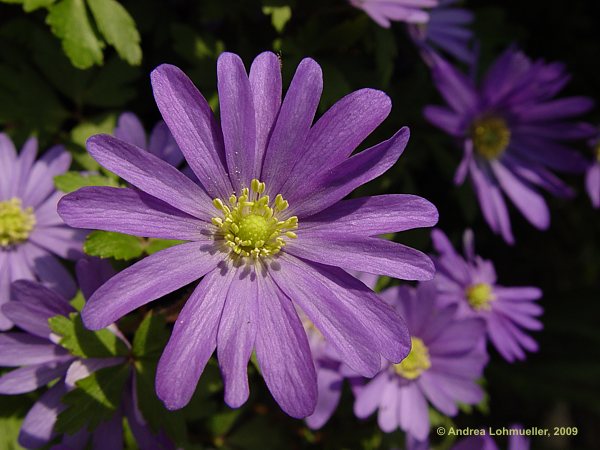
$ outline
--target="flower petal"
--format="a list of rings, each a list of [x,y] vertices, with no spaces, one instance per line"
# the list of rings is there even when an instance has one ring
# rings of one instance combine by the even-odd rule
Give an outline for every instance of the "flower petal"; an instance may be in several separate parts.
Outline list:
[[[53,430],[58,415],[66,406],[61,403],[61,398],[67,391],[64,383],[59,382],[42,395],[39,399],[29,411],[22,424],[18,440],[19,444],[26,448],[38,448],[46,444],[53,438],[55,434]]]
[[[69,366],[70,362],[63,360],[31,365],[13,370],[0,376],[0,395],[16,395],[31,392],[47,384],[51,381],[63,375]]]
[[[341,374],[334,370],[329,370],[325,368],[319,368],[317,371],[318,395],[317,404],[314,413],[306,418],[307,425],[312,429],[319,429],[326,423],[333,414],[338,405],[341,396],[343,379]]]
[[[223,258],[222,254],[204,242],[190,242],[168,248],[143,259],[114,276],[96,291],[88,301],[82,311],[82,318],[87,328],[94,330],[102,329],[139,307],[163,296],[198,279],[215,268]]]
[[[119,117],[113,133],[115,137],[125,142],[145,150],[148,148],[145,129],[139,118],[134,113],[128,112],[124,112]]]
[[[26,365],[31,365],[40,364],[57,360],[70,354],[65,349],[45,339],[20,332],[9,332],[0,334],[0,366],[7,367],[16,367]]]
[[[35,162],[30,173],[24,190],[23,199],[23,205],[27,206],[31,206],[35,208],[44,202],[56,189],[54,183],[54,177],[65,172],[69,167],[72,159],[70,153],[62,146],[54,146],[45,152],[39,160]]]

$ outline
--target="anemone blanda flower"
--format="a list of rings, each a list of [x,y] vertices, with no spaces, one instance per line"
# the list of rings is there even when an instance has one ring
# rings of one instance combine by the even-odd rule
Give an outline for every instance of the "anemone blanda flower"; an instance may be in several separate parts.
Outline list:
[[[438,5],[438,0],[350,0],[350,3],[355,7],[362,10],[370,16],[376,23],[385,28],[389,28],[392,21],[399,21],[409,23],[426,23],[429,19],[429,14],[428,9]]]
[[[125,142],[146,150],[175,167],[179,167],[184,162],[184,157],[171,134],[166,124],[162,121],[157,122],[148,137],[140,120],[134,113],[128,112],[120,114],[113,135]]]
[[[434,270],[430,260],[421,252],[374,236],[433,224],[438,220],[435,207],[422,198],[409,195],[390,195],[341,201],[352,190],[386,171],[397,159],[407,144],[408,131],[405,127],[387,141],[352,156],[353,149],[385,119],[391,107],[389,98],[380,91],[365,88],[343,98],[312,125],[322,89],[322,76],[319,64],[308,58],[301,62],[282,103],[280,61],[272,52],[257,56],[248,75],[239,56],[227,52],[220,56],[217,66],[221,118],[220,126],[203,96],[179,68],[162,64],[151,74],[154,94],[161,113],[200,184],[194,182],[148,152],[109,136],[94,136],[88,142],[88,151],[98,162],[139,189],[88,187],[66,196],[59,205],[59,213],[71,226],[109,230],[140,236],[191,241],[151,255],[116,275],[91,297],[82,313],[86,327],[101,329],[136,308],[204,277],[182,310],[158,366],[156,392],[170,410],[187,405],[209,356],[216,350],[224,381],[226,403],[236,408],[248,398],[247,361],[255,349],[262,375],[275,399],[290,416],[304,417],[312,413],[316,403],[316,376],[306,336],[293,305],[298,306],[346,363],[361,375],[372,376],[379,370],[381,356],[398,363],[409,352],[409,337],[403,321],[368,288],[341,269],[366,271],[406,279],[430,279]]]
[[[408,32],[418,46],[426,50],[437,48],[470,65],[474,63],[475,57],[475,50],[473,45],[474,33],[467,27],[474,21],[474,14],[469,10],[455,6],[458,0],[439,0],[438,6],[429,11],[429,22],[417,24],[408,24]],[[425,55],[426,60],[430,58]]]
[[[440,57],[434,54],[433,79],[440,93],[448,103],[448,107],[428,106],[424,112],[426,118],[433,124],[459,140],[464,150],[464,157],[456,172],[455,182],[459,184],[470,174],[484,217],[493,231],[502,235],[506,242],[515,243],[503,192],[528,221],[538,229],[548,229],[550,222],[550,214],[545,201],[536,188],[542,188],[557,196],[570,197],[573,192],[551,171],[582,172],[586,166],[584,157],[563,142],[590,137],[595,128],[588,124],[576,122],[576,117],[593,107],[593,101],[586,97],[554,98],[570,78],[562,64],[555,63],[549,64],[541,60],[532,61],[519,51],[510,48],[499,57],[489,70],[479,87]]]
[[[38,148],[37,140],[33,137],[26,141],[19,155],[9,137],[5,133],[0,133],[0,306],[9,300],[9,287],[11,282],[21,279],[41,281],[69,298],[75,294],[76,286],[71,276],[55,256],[73,259],[80,256],[83,239],[82,231],[66,227],[56,211],[56,205],[62,194],[55,190],[53,177],[66,171],[70,167],[71,157],[62,146],[56,146],[48,150],[39,160],[35,161]],[[13,323],[0,311],[0,330],[9,329]]]
[[[474,404],[482,401],[483,393],[476,381],[482,374],[488,358],[484,348],[485,336],[485,322],[478,318],[456,318],[456,305],[441,306],[437,298],[436,289],[432,282],[421,283],[416,289],[396,286],[382,291],[379,295],[392,305],[405,319],[410,330],[412,346],[409,356],[399,364],[386,364],[381,372],[370,381],[359,391],[354,404],[354,411],[357,417],[364,418],[378,410],[378,424],[383,431],[390,432],[399,427],[420,441],[426,440],[430,429],[428,402],[444,414],[452,416],[458,413],[457,403]]]
[[[162,432],[158,437],[147,426],[138,408],[135,393],[135,374],[133,370],[122,396],[122,404],[112,418],[98,426],[93,433],[84,428],[73,435],[59,436],[53,429],[59,414],[65,407],[61,402],[62,396],[75,387],[76,382],[98,370],[127,363],[125,357],[93,358],[81,358],[70,354],[68,350],[57,344],[48,324],[48,319],[60,315],[67,316],[75,310],[67,300],[54,291],[36,282],[21,280],[13,283],[11,289],[12,300],[1,306],[4,312],[22,331],[0,333],[0,366],[19,367],[0,376],[0,395],[14,395],[34,391],[45,386],[53,380],[59,380],[46,390],[30,410],[23,421],[19,436],[19,444],[26,448],[39,448],[58,438],[61,443],[51,448],[75,450],[87,448],[87,444],[91,439],[94,448],[105,449],[119,448],[122,444],[122,421],[125,416],[140,448],[156,450],[174,448]],[[80,260],[76,266],[82,292],[87,296],[114,273],[108,264],[92,260]],[[128,348],[130,343],[112,326],[111,328]]]
[[[587,192],[592,202],[592,205],[596,208],[600,208],[600,136],[596,136],[594,139],[590,140],[590,145],[592,149],[594,158],[588,165],[585,180]]]
[[[492,262],[475,255],[473,234],[469,229],[464,236],[464,258],[457,253],[444,233],[437,229],[432,232],[433,245],[440,256],[435,259],[437,272],[435,278],[441,300],[447,303],[458,305],[459,314],[466,317],[480,317],[486,320],[487,335],[494,346],[505,359],[511,362],[517,359],[525,359],[525,351],[536,352],[539,346],[526,332],[526,330],[540,330],[543,324],[536,318],[541,315],[543,310],[535,301],[541,298],[542,294],[541,290],[535,287],[506,287],[496,284],[497,278]]]

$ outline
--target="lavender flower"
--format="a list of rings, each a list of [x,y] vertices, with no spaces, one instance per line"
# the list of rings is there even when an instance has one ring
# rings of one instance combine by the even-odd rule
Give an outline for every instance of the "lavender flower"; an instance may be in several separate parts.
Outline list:
[[[135,114],[130,112],[125,112],[119,116],[117,124],[114,131],[114,136],[125,142],[146,150],[175,167],[179,167],[184,160],[184,157],[176,143],[164,121],[159,121],[153,128],[148,138],[141,122]]]
[[[393,287],[381,292],[381,297],[394,306],[401,316],[405,317],[411,334],[412,347],[409,356],[399,364],[389,364],[358,393],[354,407],[355,414],[360,418],[365,418],[378,409],[378,424],[383,431],[390,432],[399,427],[419,441],[425,441],[430,429],[428,406],[428,401],[443,413],[452,417],[458,413],[457,403],[474,404],[482,400],[483,392],[475,382],[482,374],[487,358],[483,344],[485,327],[483,320],[476,318],[459,319],[455,317],[456,305],[441,306],[437,298],[435,286],[431,283],[421,283],[416,290],[405,287]]]
[[[457,0],[439,0],[439,5],[429,11],[429,22],[417,24],[408,24],[408,32],[418,46],[425,51],[424,56],[429,61],[428,52],[434,48],[438,48],[459,60],[470,65],[474,63],[475,55],[473,44],[474,33],[467,27],[474,21],[474,13],[464,8],[456,7]]]
[[[399,21],[409,23],[416,23],[420,24],[428,22],[429,16],[427,9],[432,8],[438,5],[438,0],[350,0],[350,3],[355,7],[362,10],[370,16],[376,23],[385,28],[389,28],[392,21]]]
[[[568,172],[582,172],[586,163],[582,156],[562,142],[589,137],[594,129],[588,124],[575,122],[574,118],[590,109],[594,103],[587,97],[554,98],[570,79],[562,64],[531,60],[522,53],[511,48],[504,53],[489,70],[480,87],[476,88],[472,82],[440,57],[434,54],[433,78],[438,89],[450,107],[428,106],[423,113],[429,121],[460,141],[464,149],[464,157],[456,173],[455,182],[460,185],[469,173],[475,189],[484,217],[494,232],[502,235],[507,243],[514,243],[509,216],[502,192],[509,198],[528,221],[538,229],[548,229],[551,215],[546,204],[536,187],[544,189],[557,196],[572,197],[572,191],[553,174],[552,170]]]
[[[22,425],[19,437],[19,444],[27,448],[38,448],[51,442],[59,436],[53,430],[58,416],[66,407],[61,402],[62,396],[75,387],[75,382],[98,370],[126,363],[125,357],[96,358],[81,358],[71,355],[68,350],[55,343],[56,336],[52,334],[47,320],[58,315],[67,316],[76,310],[59,294],[36,282],[21,280],[12,284],[11,292],[13,301],[4,304],[2,308],[7,317],[24,331],[0,333],[0,366],[19,367],[0,377],[0,395],[14,395],[34,391],[55,380],[59,380],[43,394],[27,414]],[[134,390],[135,376],[132,370],[129,382],[122,397],[122,405],[111,419],[103,423],[92,433],[84,429],[73,435],[64,434],[61,439],[61,444],[52,448],[73,450],[86,448],[87,442],[92,440],[95,448],[118,448],[122,443],[122,417],[126,417],[133,433],[141,449],[164,449],[173,447],[162,434],[158,437],[150,431],[137,408]],[[82,259],[76,267],[83,292],[93,292],[102,278],[113,273],[103,264]],[[111,328],[129,348],[129,344],[115,327]]]
[[[68,298],[75,294],[75,285],[70,275],[54,255],[73,259],[81,255],[83,235],[81,231],[66,227],[56,212],[56,205],[62,194],[55,191],[53,177],[66,171],[70,165],[71,158],[61,145],[49,149],[36,163],[37,141],[34,137],[26,142],[18,156],[11,140],[6,134],[0,133],[0,306],[9,300],[9,287],[11,282],[21,279],[42,281]],[[0,330],[6,330],[12,326],[12,322],[0,310]]]
[[[600,135],[591,140],[590,142],[595,158],[588,165],[585,179],[586,189],[594,207],[595,208],[600,208]]]
[[[355,188],[383,173],[394,164],[406,145],[409,132],[405,127],[389,140],[350,157],[355,147],[383,121],[390,111],[390,100],[384,93],[366,88],[346,96],[311,127],[322,89],[322,73],[317,63],[310,59],[302,60],[282,103],[280,62],[274,53],[263,53],[254,60],[248,77],[240,57],[225,52],[217,61],[221,124],[216,121],[207,102],[184,73],[174,66],[162,65],[151,74],[155,97],[164,119],[201,184],[197,184],[151,154],[109,136],[93,136],[88,142],[88,152],[100,163],[139,189],[98,187],[84,188],[63,198],[58,208],[61,215],[71,226],[101,229],[148,237],[191,241],[156,253],[116,275],[92,296],[82,312],[86,327],[100,329],[140,306],[204,277],[181,312],[157,370],[157,393],[169,409],[181,408],[189,402],[204,367],[216,347],[225,386],[225,400],[232,408],[242,405],[248,397],[247,362],[254,349],[264,378],[277,403],[294,418],[311,415],[316,403],[316,377],[307,338],[293,305],[299,306],[345,363],[363,375],[372,376],[378,371],[381,356],[398,363],[409,352],[409,337],[403,321],[369,289],[341,269],[368,271],[406,279],[431,279],[434,268],[425,254],[374,236],[436,223],[437,209],[422,198],[406,195],[393,195],[340,201]]]
[[[473,233],[466,230],[464,237],[464,258],[457,254],[445,234],[436,228],[432,234],[434,247],[440,255],[435,261],[437,270],[436,280],[441,300],[446,303],[458,305],[459,315],[466,317],[481,317],[486,321],[487,335],[497,350],[507,361],[512,362],[516,359],[525,359],[525,351],[536,352],[539,346],[524,330],[540,330],[542,325],[536,317],[542,314],[542,308],[534,302],[542,296],[541,290],[534,287],[504,287],[496,284],[497,278],[492,262],[475,255]]]

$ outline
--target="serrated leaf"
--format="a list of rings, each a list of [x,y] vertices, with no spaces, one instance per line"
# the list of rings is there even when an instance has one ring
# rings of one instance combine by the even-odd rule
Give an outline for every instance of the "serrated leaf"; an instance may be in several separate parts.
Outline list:
[[[114,130],[116,123],[116,114],[109,114],[107,115],[103,115],[79,124],[71,130],[71,140],[85,149],[86,142],[89,137],[96,134],[111,134]]]
[[[265,6],[261,9],[265,15],[271,15],[271,22],[274,28],[280,33],[282,32],[285,27],[286,23],[291,19],[292,13],[292,9],[288,6]]]
[[[124,364],[119,366],[100,369],[89,376],[76,382],[76,388],[65,395],[61,400],[68,407],[59,414],[54,428],[55,432],[73,434],[85,427],[91,430],[95,429],[99,424],[111,418],[116,412],[120,404],[125,384],[129,376],[130,366]]]
[[[56,0],[24,0],[23,3],[23,8],[25,12],[31,12],[36,10],[40,8],[46,8],[53,4]]]
[[[81,320],[79,313],[72,313],[67,317],[58,315],[47,320],[52,331],[61,337],[59,344],[68,350],[72,355],[87,358],[98,358],[118,356],[126,356],[130,351],[121,339],[107,329],[97,331],[93,331],[86,329]]]
[[[54,183],[57,189],[66,193],[72,192],[82,187],[91,186],[109,186],[118,187],[118,183],[114,180],[105,176],[92,174],[85,174],[78,172],[71,171],[54,177]]]
[[[119,55],[131,65],[138,65],[141,63],[142,55],[140,44],[140,36],[138,32],[134,21],[125,8],[115,0],[87,0],[99,30],[107,42],[115,47]]]
[[[162,250],[184,243],[186,241],[178,240],[172,240],[153,238],[149,238],[146,245],[145,250],[148,255],[151,255]]]
[[[97,37],[90,23],[87,11],[83,0],[63,0],[50,6],[48,15],[46,21],[55,35],[61,39],[63,49],[75,67],[82,69],[86,69],[96,64],[103,64],[103,54],[102,52],[103,44]]]
[[[70,300],[70,304],[78,311],[82,310],[85,304],[85,299],[82,292],[78,289],[77,293],[74,298]]]
[[[133,354],[138,358],[144,358],[159,357],[166,344],[169,337],[166,327],[166,324],[162,316],[155,315],[150,312],[146,316],[138,328],[133,338],[132,349]]]
[[[128,235],[114,232],[98,231],[94,231],[87,236],[83,249],[87,255],[103,258],[113,258],[119,260],[128,260],[137,258],[141,256],[143,252],[142,243],[138,237]]]

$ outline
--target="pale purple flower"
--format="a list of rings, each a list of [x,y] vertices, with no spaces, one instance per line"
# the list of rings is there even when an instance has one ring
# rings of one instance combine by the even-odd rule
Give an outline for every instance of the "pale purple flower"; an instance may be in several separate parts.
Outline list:
[[[80,257],[83,239],[82,231],[66,227],[56,211],[56,205],[62,194],[55,190],[53,177],[67,171],[71,162],[71,155],[61,146],[56,146],[50,149],[36,162],[38,146],[37,138],[29,138],[18,155],[10,137],[0,132],[0,306],[9,300],[9,287],[12,282],[20,279],[41,281],[59,292],[64,296],[70,298],[75,294],[76,288],[72,277],[55,256],[72,259]],[[6,330],[12,326],[12,322],[0,310],[0,330]]]
[[[428,51],[438,48],[460,61],[470,65],[474,63],[476,53],[474,47],[474,33],[468,28],[474,20],[474,15],[470,10],[456,6],[457,0],[440,0],[438,6],[429,11],[429,22],[421,24],[409,24],[408,29],[410,35],[418,46],[425,50],[424,57],[429,61]]]
[[[146,150],[175,167],[179,167],[184,162],[184,157],[171,134],[166,124],[162,120],[156,123],[148,137],[140,120],[134,113],[128,112],[120,114],[113,135],[125,142]]]
[[[594,208],[600,208],[600,135],[590,141],[590,145],[592,149],[594,158],[588,165],[585,178],[586,189]]]
[[[540,330],[543,326],[537,318],[544,311],[535,301],[541,298],[542,294],[541,290],[535,287],[505,287],[497,284],[496,273],[492,262],[475,255],[473,234],[469,229],[464,236],[464,258],[457,253],[444,233],[437,229],[432,232],[433,245],[440,256],[435,259],[437,271],[435,281],[438,287],[440,298],[446,303],[458,305],[460,315],[466,317],[481,317],[486,321],[487,335],[498,352],[509,362],[525,359],[525,351],[536,352],[539,345],[525,332],[529,330]]]
[[[494,232],[502,235],[507,243],[514,243],[509,215],[503,194],[507,196],[528,221],[538,229],[547,229],[550,224],[550,211],[538,188],[542,188],[559,197],[569,198],[574,194],[552,171],[581,173],[585,168],[585,158],[564,142],[590,137],[594,130],[591,125],[575,121],[578,116],[588,111],[594,104],[588,97],[554,98],[570,78],[562,64],[529,59],[521,52],[510,48],[499,57],[478,87],[469,79],[436,54],[431,54],[434,62],[432,72],[434,82],[449,107],[428,106],[423,113],[429,121],[459,141],[464,150],[464,157],[456,172],[455,182],[460,185],[469,174],[485,219]]]
[[[428,402],[445,415],[454,416],[458,411],[457,403],[476,404],[482,400],[483,392],[475,380],[481,377],[488,358],[484,348],[485,322],[478,318],[456,318],[456,305],[441,306],[437,297],[435,285],[430,282],[420,284],[416,289],[400,286],[390,288],[379,294],[405,318],[411,335],[412,347],[410,355],[399,364],[385,364],[383,370],[359,391],[354,406],[354,411],[358,418],[366,418],[378,409],[378,424],[383,431],[390,432],[399,427],[420,441],[426,440],[430,429]]]
[[[368,14],[376,23],[385,28],[389,28],[392,21],[396,21],[410,23],[416,23],[420,24],[428,22],[429,18],[429,14],[428,10],[438,5],[438,0],[349,0],[352,5]]]
[[[408,333],[402,320],[370,290],[343,270],[361,270],[406,279],[430,279],[434,271],[430,260],[419,251],[375,236],[391,232],[432,225],[438,220],[435,207],[422,198],[409,195],[393,195],[347,200],[341,200],[356,188],[380,175],[395,163],[407,143],[408,131],[405,127],[387,141],[351,156],[352,152],[387,116],[392,104],[383,92],[363,88],[341,99],[313,125],[322,89],[322,74],[318,63],[308,58],[301,62],[282,103],[280,62],[275,54],[267,52],[256,57],[248,75],[239,56],[227,52],[220,56],[217,66],[221,122],[217,121],[205,99],[180,69],[162,64],[151,74],[154,94],[161,113],[200,184],[194,182],[152,154],[109,136],[94,136],[88,142],[88,151],[99,163],[139,189],[100,187],[84,188],[63,198],[59,206],[60,214],[71,226],[109,230],[140,236],[191,241],[154,254],[119,273],[94,294],[82,312],[86,326],[97,330],[141,306],[203,277],[182,310],[157,368],[157,393],[170,410],[187,405],[205,365],[216,348],[225,386],[225,401],[234,408],[246,402],[249,392],[246,365],[255,350],[262,375],[275,399],[289,415],[304,418],[313,412],[316,401],[316,375],[305,332],[294,307],[299,307],[346,364],[363,375],[372,376],[379,370],[381,356],[398,363],[409,351]]]
[[[60,315],[66,316],[76,311],[68,301],[58,293],[36,282],[21,280],[13,283],[11,287],[12,300],[2,306],[4,312],[22,331],[0,333],[0,366],[17,368],[0,376],[0,395],[15,395],[34,391],[45,386],[53,380],[59,380],[45,391],[27,414],[22,424],[19,436],[19,444],[26,448],[40,448],[59,437],[53,429],[58,416],[65,406],[61,401],[62,396],[75,387],[75,382],[98,370],[126,363],[126,357],[92,358],[80,358],[72,355],[64,348],[56,343],[57,338],[49,328],[48,319]],[[163,435],[157,436],[150,431],[136,405],[135,392],[135,374],[133,370],[122,397],[122,405],[112,418],[101,424],[92,434],[85,428],[73,435],[64,434],[60,439],[61,443],[50,448],[55,449],[83,450],[91,439],[95,448],[107,449],[122,446],[122,420],[125,415],[141,450],[174,448]],[[80,260],[77,265],[78,278],[84,293],[92,292],[113,273],[107,263],[94,260]],[[110,328],[129,347],[128,343],[114,326]]]

